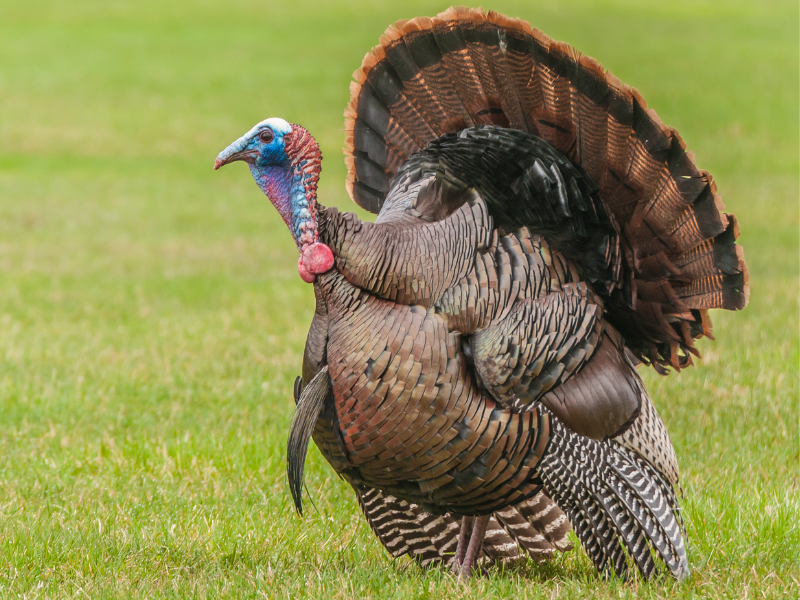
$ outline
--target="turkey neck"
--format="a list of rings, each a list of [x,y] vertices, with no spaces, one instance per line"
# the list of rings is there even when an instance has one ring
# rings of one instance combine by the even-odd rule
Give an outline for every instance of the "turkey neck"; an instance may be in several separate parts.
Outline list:
[[[314,156],[294,161],[291,168],[281,166],[261,167],[249,164],[254,179],[273,204],[288,227],[297,246],[301,250],[318,240],[318,210],[316,198],[320,167],[320,160]]]

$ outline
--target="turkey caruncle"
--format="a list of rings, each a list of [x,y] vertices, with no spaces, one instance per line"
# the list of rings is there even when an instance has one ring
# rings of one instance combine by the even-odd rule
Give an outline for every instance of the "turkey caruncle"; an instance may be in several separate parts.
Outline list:
[[[553,41],[524,22],[481,10],[452,8],[433,18],[416,18],[390,27],[356,72],[346,115],[348,190],[358,205],[378,215],[374,224],[317,204],[316,193],[322,155],[306,129],[274,117],[260,123],[218,155],[214,168],[241,159],[285,220],[300,251],[298,270],[304,281],[313,282],[317,307],[307,341],[289,448],[290,487],[299,510],[303,460],[310,434],[328,461],[352,486],[375,533],[394,556],[409,554],[424,565],[446,561],[466,576],[477,560],[514,560],[522,550],[538,560],[568,546],[566,516],[598,570],[626,576],[631,560],[646,579],[658,571],[655,555],[677,579],[690,573],[674,487],[679,479],[673,446],[633,365],[641,361],[662,371],[690,366],[696,338],[711,335],[709,308],[741,309],[748,301],[748,280],[734,216],[724,212],[710,174],[697,168],[676,131],[663,125],[637,92],[567,45]]]

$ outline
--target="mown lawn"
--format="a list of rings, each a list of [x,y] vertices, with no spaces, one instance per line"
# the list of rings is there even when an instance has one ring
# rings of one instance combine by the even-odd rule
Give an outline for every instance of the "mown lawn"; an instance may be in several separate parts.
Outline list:
[[[552,565],[528,567],[460,585],[442,570],[422,572],[405,560],[392,561],[372,537],[347,487],[312,449],[306,481],[315,505],[303,519],[292,511],[283,469],[293,383],[313,308],[312,291],[296,276],[296,252],[283,224],[241,166],[212,172],[214,155],[258,120],[277,115],[305,125],[320,141],[325,157],[320,196],[323,203],[352,208],[344,188],[342,115],[351,74],[387,24],[399,18],[434,14],[447,6],[430,2],[234,1],[3,0],[0,6],[0,595],[7,597],[185,597],[365,598],[800,597],[800,500],[798,472],[798,11],[796,3],[734,0],[493,2],[487,7],[527,19],[553,37],[572,43],[640,91],[665,122],[679,129],[701,166],[714,173],[728,209],[738,215],[751,276],[751,303],[743,313],[714,315],[716,342],[704,342],[702,364],[668,379],[645,374],[682,463],[693,576],[686,584],[602,581],[579,550],[558,558]]]

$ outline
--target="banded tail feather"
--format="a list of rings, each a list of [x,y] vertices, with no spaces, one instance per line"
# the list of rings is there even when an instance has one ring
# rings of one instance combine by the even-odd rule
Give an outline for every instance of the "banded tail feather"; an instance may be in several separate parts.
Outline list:
[[[568,536],[572,529],[565,513],[541,490],[535,496],[519,504],[515,507],[524,518],[529,522],[533,529],[540,532],[550,544],[560,551],[565,552],[572,549],[573,545]]]
[[[446,560],[447,554],[455,551],[455,541],[458,531],[456,522],[446,516],[434,516],[424,512],[416,505],[383,493],[375,488],[356,489],[357,497],[362,510],[372,530],[390,554],[395,558],[408,554],[423,567]]]
[[[453,7],[432,18],[416,18],[391,25],[354,74],[349,105],[345,111],[347,187],[355,203],[376,214],[383,206],[392,179],[412,156],[443,135],[471,127],[491,125],[521,130],[544,140],[585,172],[597,188],[598,208],[609,212],[624,250],[605,305],[610,319],[637,358],[663,372],[691,365],[697,338],[711,335],[711,323],[706,311],[711,308],[742,309],[749,298],[749,277],[741,247],[734,243],[739,234],[734,215],[726,214],[711,174],[698,168],[677,131],[664,124],[636,90],[624,84],[595,61],[566,44],[554,41],[525,22],[489,11]]]
[[[557,550],[563,552],[571,550],[573,546],[568,537],[571,528],[565,514],[541,490],[534,497],[519,504],[494,513],[493,517],[516,543],[519,547],[523,548],[531,559],[538,562],[542,562],[552,557]]]
[[[451,514],[433,515],[415,504],[402,500],[373,488],[356,489],[359,504],[372,530],[390,554],[396,558],[407,555],[424,567],[440,564],[450,567],[456,550],[460,529],[460,518]],[[485,533],[479,565],[486,568],[494,564],[512,564],[527,556],[537,562],[549,559],[558,551],[567,551],[573,548],[568,536],[571,528],[565,514],[542,491],[528,500],[493,514]]]
[[[633,366],[631,366],[632,381],[638,393],[640,408],[633,422],[620,434],[613,437],[614,441],[618,443],[632,454],[636,454],[643,459],[642,463],[655,472],[670,485],[679,486],[679,470],[677,458],[666,428],[661,420],[651,399]]]
[[[539,464],[539,474],[545,490],[566,512],[582,544],[600,573],[613,572],[625,578],[628,569],[626,553],[646,580],[658,571],[652,552],[658,556],[673,576],[680,580],[690,575],[677,501],[672,487],[641,459],[614,441],[599,442],[574,434],[553,417],[551,421],[551,436],[547,454]]]

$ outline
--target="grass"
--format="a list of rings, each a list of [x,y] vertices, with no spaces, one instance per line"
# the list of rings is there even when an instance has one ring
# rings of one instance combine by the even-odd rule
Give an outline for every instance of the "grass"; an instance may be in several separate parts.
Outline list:
[[[704,361],[677,376],[645,375],[681,460],[693,575],[686,584],[602,581],[580,551],[560,557],[550,565],[500,573],[461,586],[441,570],[425,571],[388,557],[368,530],[349,490],[312,448],[306,480],[315,505],[302,520],[292,511],[283,469],[292,389],[313,307],[311,290],[295,275],[296,252],[282,223],[241,167],[212,172],[214,155],[258,120],[275,115],[303,124],[319,138],[325,157],[320,200],[349,209],[340,150],[349,76],[387,24],[398,18],[439,12],[447,4],[373,2],[115,1],[38,2],[5,0],[0,7],[0,596],[25,598],[107,597],[442,598],[797,597],[800,593],[800,501],[798,478],[798,9],[795,3],[728,1],[493,1],[489,7],[529,20],[555,38],[569,41],[641,91],[667,124],[677,127],[703,167],[714,173],[728,208],[738,216],[751,274],[752,300],[745,312],[714,315],[716,342],[703,343]]]

